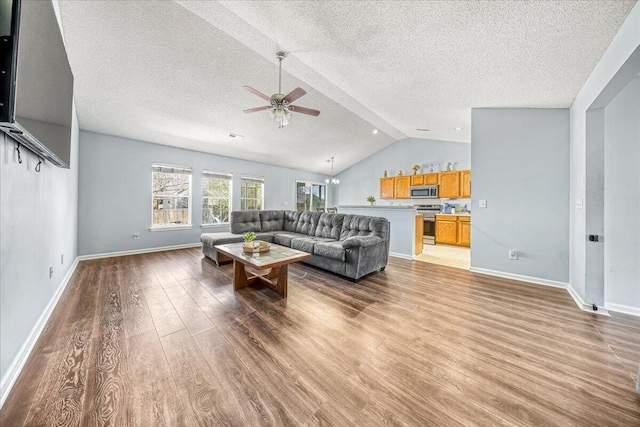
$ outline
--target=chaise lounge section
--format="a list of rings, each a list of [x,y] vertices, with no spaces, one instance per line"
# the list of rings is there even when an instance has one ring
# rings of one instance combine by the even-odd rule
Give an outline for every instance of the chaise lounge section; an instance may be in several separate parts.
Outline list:
[[[203,254],[219,264],[230,260],[216,250],[215,246],[243,241],[243,234],[247,232],[257,232],[257,239],[310,253],[312,257],[302,262],[345,276],[355,281],[368,274],[385,268],[388,261],[390,230],[389,222],[386,218],[355,215],[334,214],[317,212],[303,212],[278,210],[262,211],[236,211],[231,213],[231,232],[211,233],[202,233]]]

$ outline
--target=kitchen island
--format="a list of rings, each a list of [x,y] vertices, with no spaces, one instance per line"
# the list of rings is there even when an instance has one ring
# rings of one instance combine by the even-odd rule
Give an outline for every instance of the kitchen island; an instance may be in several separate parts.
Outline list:
[[[416,226],[415,218],[417,213],[415,206],[389,205],[372,206],[368,205],[342,205],[337,208],[337,213],[382,217],[388,219],[390,223],[390,255],[407,259],[414,259],[416,239],[415,240]]]

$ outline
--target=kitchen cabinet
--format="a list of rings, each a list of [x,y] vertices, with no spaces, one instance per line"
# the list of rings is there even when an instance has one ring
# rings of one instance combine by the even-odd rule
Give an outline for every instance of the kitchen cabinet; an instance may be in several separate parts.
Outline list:
[[[457,221],[455,216],[440,216],[436,215],[436,234],[435,239],[436,243],[455,245],[457,244]]]
[[[445,244],[469,247],[470,245],[470,216],[456,215],[436,215],[436,237],[435,235],[436,244]]]
[[[406,199],[410,198],[410,176],[400,176],[395,178],[395,191],[394,198],[399,199]]]
[[[426,175],[412,175],[411,178],[410,185],[412,186],[416,186],[423,185],[423,180],[425,176]]]
[[[433,173],[429,174],[423,175],[423,185],[438,185],[439,177],[438,178],[439,173]]]
[[[415,255],[419,255],[422,253],[423,247],[424,222],[423,216],[421,215],[416,215],[415,220]]]
[[[385,178],[380,178],[380,199],[393,199],[395,194],[395,177],[389,177]]]
[[[440,173],[439,180],[439,198],[456,198],[460,197],[461,183],[461,177],[459,171],[453,171],[451,172],[444,172]]]
[[[471,170],[465,170],[460,172],[460,198],[471,198]]]
[[[470,227],[470,217],[457,216],[457,245],[460,246],[470,247],[470,236],[471,232]]]

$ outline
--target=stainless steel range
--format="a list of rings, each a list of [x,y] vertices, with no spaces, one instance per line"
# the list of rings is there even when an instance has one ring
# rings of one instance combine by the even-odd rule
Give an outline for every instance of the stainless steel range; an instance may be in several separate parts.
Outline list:
[[[436,234],[435,220],[436,214],[440,212],[442,208],[441,205],[431,204],[427,204],[423,205],[415,205],[417,212],[423,216],[424,223],[423,240],[423,244],[435,245],[435,232]]]

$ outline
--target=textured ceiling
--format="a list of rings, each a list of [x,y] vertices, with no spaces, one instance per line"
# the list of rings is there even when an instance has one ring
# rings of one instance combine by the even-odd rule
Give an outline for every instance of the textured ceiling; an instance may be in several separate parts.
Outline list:
[[[60,1],[60,8],[68,53],[76,83],[76,104],[82,129],[319,172],[328,173],[327,158],[336,155],[336,171],[340,171],[405,136],[469,142],[471,107],[569,107],[636,1],[450,1],[418,2],[204,1],[156,2]],[[295,103],[322,111],[318,118],[295,114],[289,126],[281,129],[263,113],[245,114],[240,110],[262,105],[262,100],[240,90],[247,84],[269,95],[277,90],[277,49],[290,53],[284,63],[283,92],[300,85],[309,93]],[[228,138],[229,131],[247,136],[241,140]],[[428,128],[431,132],[418,132],[415,128]]]

